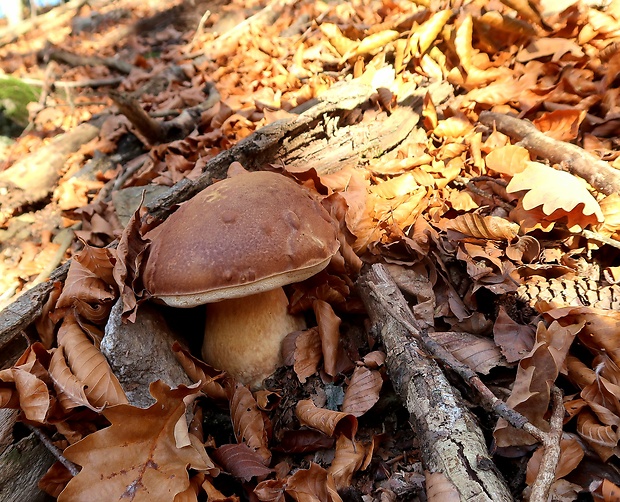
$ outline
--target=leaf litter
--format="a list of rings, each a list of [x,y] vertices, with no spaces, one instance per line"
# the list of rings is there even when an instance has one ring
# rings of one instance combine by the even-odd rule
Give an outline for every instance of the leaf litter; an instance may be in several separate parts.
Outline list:
[[[597,189],[595,175],[575,174],[573,165],[519,144],[510,130],[480,124],[481,112],[528,118],[547,137],[577,145],[618,169],[617,73],[620,42],[620,2],[595,7],[582,2],[346,2],[159,2],[156,11],[146,3],[120,1],[82,6],[51,30],[39,25],[12,39],[0,31],[2,72],[40,84],[56,83],[41,102],[29,105],[31,126],[3,156],[2,191],[12,196],[1,203],[0,305],[5,306],[71,256],[71,265],[28,334],[35,341],[18,360],[4,361],[0,376],[0,406],[21,409],[22,419],[47,431],[82,472],[71,478],[57,462],[40,485],[59,500],[105,499],[162,500],[231,500],[245,493],[258,500],[341,500],[348,496],[410,500],[425,487],[427,496],[450,498],[455,490],[446,477],[423,470],[405,409],[395,399],[379,338],[364,327],[364,311],[353,286],[362,264],[384,261],[411,302],[415,317],[439,343],[481,375],[498,395],[540,429],[548,430],[552,387],[562,388],[566,413],[550,495],[570,501],[587,492],[599,501],[617,497],[620,357],[617,335],[618,195]],[[317,170],[321,157],[307,168],[270,163],[314,192],[338,224],[341,254],[326,271],[288,290],[292,311],[305,314],[316,324],[288,336],[283,347],[285,366],[267,383],[276,393],[275,406],[260,406],[257,394],[195,358],[189,345],[172,348],[197,387],[172,389],[159,381],[151,385],[157,404],[145,410],[131,406],[98,347],[113,303],[120,297],[130,321],[146,297],[138,276],[151,222],[131,189],[195,182],[212,160],[263,128],[299,116],[334,85],[354,79],[374,87],[373,95],[338,118],[326,135],[353,134],[355,125],[383,124],[407,108],[411,88],[427,88],[432,80],[451,84],[448,95],[423,92],[415,127],[394,145],[370,148],[352,165],[330,172]],[[97,114],[104,114],[97,138],[76,146],[40,199],[19,201],[19,180],[11,178],[11,164]],[[542,448],[533,437],[482,411],[481,418],[493,440],[488,444],[517,499],[527,495],[544,464]],[[147,132],[118,103],[104,82],[118,77],[115,87],[154,119],[172,126]],[[62,51],[101,58],[90,62],[63,60]],[[184,417],[210,414],[195,432]],[[65,245],[57,237],[69,227],[80,237]],[[527,459],[527,471],[515,476],[516,460]],[[109,59],[130,63],[125,73]],[[40,66],[34,51],[49,63]]]

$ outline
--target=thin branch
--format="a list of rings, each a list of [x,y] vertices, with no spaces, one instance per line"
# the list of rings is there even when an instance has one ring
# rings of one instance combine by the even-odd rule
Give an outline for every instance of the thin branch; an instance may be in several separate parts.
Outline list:
[[[80,470],[78,466],[64,457],[61,450],[53,444],[49,437],[45,434],[37,427],[25,422],[26,427],[31,430],[44,445],[61,464],[66,467],[73,476],[79,474]]]
[[[551,390],[552,400],[552,415],[550,421],[550,431],[545,436],[543,443],[544,450],[539,470],[532,488],[530,498],[530,502],[547,502],[550,489],[555,479],[555,474],[559,461],[561,452],[560,443],[562,437],[563,427],[563,422],[565,410],[563,402],[561,390],[554,385]]]

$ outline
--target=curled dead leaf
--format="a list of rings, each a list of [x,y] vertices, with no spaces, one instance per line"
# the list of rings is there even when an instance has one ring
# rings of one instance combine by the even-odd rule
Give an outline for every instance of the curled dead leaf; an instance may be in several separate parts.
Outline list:
[[[255,399],[250,390],[243,385],[237,384],[233,395],[230,401],[230,409],[234,432],[238,442],[244,442],[262,458],[264,465],[268,465],[271,459],[271,452],[268,446],[268,442],[267,431],[265,422],[266,418],[258,407]]]
[[[477,238],[482,238],[494,240],[503,240],[511,242],[518,234],[520,226],[503,218],[494,216],[482,216],[476,213],[466,213],[455,218],[447,223],[446,229],[457,231],[465,235]]]
[[[337,434],[342,434],[349,438],[353,438],[357,431],[357,418],[351,414],[339,412],[317,407],[312,400],[302,400],[297,403],[295,413],[301,424],[312,428],[318,430],[331,437]]]

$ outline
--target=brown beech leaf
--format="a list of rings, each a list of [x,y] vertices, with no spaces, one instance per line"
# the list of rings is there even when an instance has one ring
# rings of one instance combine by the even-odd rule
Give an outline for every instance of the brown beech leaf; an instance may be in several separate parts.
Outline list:
[[[312,428],[318,430],[331,437],[337,434],[342,434],[349,438],[353,438],[357,431],[357,421],[356,417],[350,414],[316,407],[312,400],[302,400],[297,403],[296,410],[296,414],[301,424]]]
[[[190,486],[184,491],[177,494],[174,499],[174,502],[198,502],[198,495],[202,490],[202,485],[205,481],[206,476],[204,472],[199,472],[190,478]]]
[[[115,251],[105,248],[97,248],[84,243],[84,248],[72,258],[78,262],[93,273],[97,277],[105,282],[108,286],[115,286],[113,274],[113,270],[116,259]]]
[[[515,322],[507,313],[504,306],[500,306],[498,315],[493,327],[494,341],[501,348],[501,352],[509,363],[512,363],[520,360],[530,352],[534,344],[535,336],[535,329],[530,325],[522,325]]]
[[[495,240],[504,240],[510,242],[516,237],[519,231],[519,225],[511,222],[504,218],[492,216],[482,216],[476,213],[466,213],[455,218],[447,223],[446,228],[452,230],[459,232],[467,236]]]
[[[324,469],[317,464],[311,462],[309,469],[300,469],[288,478],[286,485],[286,493],[292,497],[296,502],[342,502],[341,498],[338,494],[333,477]]]
[[[175,356],[191,380],[196,383],[200,382],[200,390],[205,393],[208,397],[217,401],[228,401],[228,395],[226,390],[223,385],[225,378],[225,373],[210,366],[195,357],[188,351],[182,348],[178,342],[174,342],[171,348]]]
[[[566,216],[569,229],[576,227],[583,228],[590,224],[595,225],[604,221],[604,216],[597,201],[588,191],[584,183],[569,173],[557,170],[537,162],[530,162],[527,168],[521,173],[516,174],[510,182],[507,188],[508,193],[525,191],[522,201],[523,208],[528,211],[541,206],[544,214],[550,219],[557,220]]]
[[[285,494],[284,492],[286,484],[286,479],[273,479],[271,480],[266,480],[258,483],[253,493],[261,502],[285,502]]]
[[[64,319],[58,334],[58,344],[62,347],[70,369],[77,379],[85,385],[85,393],[91,403],[95,407],[108,406],[127,403],[127,398],[118,380],[111,370],[104,356],[92,343],[78,324],[74,316],[70,315]]]
[[[355,368],[349,384],[345,392],[344,400],[341,408],[343,413],[349,413],[358,418],[371,409],[378,400],[383,381],[382,377],[379,371],[369,369],[362,366]]]
[[[50,356],[41,343],[36,342],[25,350],[13,367],[0,371],[0,381],[9,384],[5,387],[0,388],[0,402],[2,406],[11,408],[20,407],[27,419],[44,424],[51,405],[51,397],[47,386],[45,382],[49,379],[47,369],[49,365]]]
[[[307,429],[302,429],[298,430],[285,430],[281,438],[273,449],[279,451],[290,453],[304,453],[330,449],[334,446],[334,439],[317,430]]]
[[[245,481],[249,481],[253,477],[267,476],[273,470],[265,466],[263,458],[254,450],[245,443],[239,443],[237,444],[229,444],[221,446],[213,452],[213,458],[228,472],[234,476]]]
[[[560,446],[560,457],[556,468],[555,477],[556,480],[564,477],[574,470],[584,457],[585,453],[577,440],[572,438],[561,439]],[[534,482],[540,470],[540,466],[544,450],[541,446],[534,453],[528,462],[527,466],[526,483],[531,486]]]
[[[605,478],[605,479],[594,481],[590,488],[593,497],[595,501],[607,502],[612,501],[616,501],[620,499],[620,487],[609,480]]]
[[[70,410],[80,406],[84,406],[98,413],[102,411],[103,407],[96,407],[92,406],[87,397],[84,388],[86,384],[80,381],[71,371],[65,360],[63,345],[53,350],[49,368],[49,373],[57,393],[57,397],[60,404],[64,410]]]
[[[341,322],[340,318],[335,314],[331,306],[326,302],[322,300],[315,300],[313,303],[313,308],[317,321],[319,333],[321,341],[325,372],[331,376],[335,376],[351,367],[352,363],[340,346],[340,334],[339,329]]]
[[[488,168],[499,173],[512,176],[525,170],[530,160],[530,155],[527,149],[523,147],[514,145],[507,145],[493,150],[486,156],[485,161]]]
[[[221,492],[214,486],[210,477],[206,477],[203,482],[201,486],[205,493],[206,493],[208,502],[240,502],[240,498],[235,495],[227,496]],[[176,498],[174,502],[177,502]]]
[[[530,263],[538,259],[541,251],[541,247],[539,241],[533,237],[528,235],[518,237],[517,242],[513,243],[506,247],[506,256],[512,260],[521,263]]]
[[[604,425],[599,422],[595,415],[586,409],[579,414],[577,420],[577,431],[580,436],[585,439],[590,446],[599,454],[603,461],[608,461],[606,460],[617,452],[618,438],[616,427],[609,425]]]
[[[444,473],[439,471],[432,473],[431,472],[424,470],[426,486],[427,498],[429,502],[457,502],[461,500],[461,498],[458,491],[454,485]]]
[[[465,332],[446,331],[448,332],[439,332],[429,333],[430,337],[439,343],[446,349],[452,353],[458,360],[467,365],[476,372],[487,375],[494,368],[500,365],[504,365],[500,350],[494,342],[487,337]]]
[[[346,438],[343,434],[336,440],[336,449],[334,459],[328,469],[328,473],[332,475],[337,489],[342,489],[350,486],[354,473],[361,468],[366,456],[366,449],[360,442]]]
[[[233,429],[238,442],[244,442],[262,458],[264,464],[268,465],[271,459],[271,452],[268,446],[268,441],[266,423],[266,418],[259,408],[254,397],[249,389],[243,385],[237,384],[233,395],[230,401],[230,408],[233,425]]]
[[[43,309],[40,316],[36,319],[34,324],[40,339],[46,349],[50,349],[53,346],[55,338],[55,330],[58,320],[54,319],[50,316],[62,291],[62,282],[58,281],[54,283],[53,288],[43,306]]]
[[[196,389],[184,387],[172,390],[160,381],[151,384],[151,393],[158,401],[148,409],[142,409],[123,404],[103,410],[103,414],[110,421],[111,426],[88,436],[67,448],[64,453],[66,458],[82,467],[80,473],[72,479],[58,498],[58,502],[72,502],[100,500],[126,500],[156,502],[170,502],[177,494],[186,490],[190,485],[187,467],[202,471],[216,470],[213,464],[206,464],[204,455],[192,444],[178,449],[175,439],[175,428],[180,420],[185,421],[186,405],[183,398],[196,393]]]
[[[579,134],[579,129],[581,124],[586,116],[586,110],[571,109],[566,110],[557,110],[550,112],[544,113],[532,122],[540,131],[545,133],[545,135],[560,141],[571,141],[577,138]]]
[[[11,374],[10,379],[0,374],[0,380],[7,382],[13,382],[19,399],[19,407],[23,412],[27,419],[35,422],[44,423],[51,404],[50,397],[47,385],[39,378],[31,373],[27,365],[19,367],[13,367],[7,370]]]
[[[307,330],[300,332],[295,341],[294,360],[293,368],[300,382],[305,383],[308,377],[316,373],[322,356],[321,339],[318,328],[314,327]]]
[[[548,430],[549,425],[545,418],[548,409],[550,396],[550,388],[558,376],[561,369],[565,366],[567,353],[576,335],[583,327],[586,322],[562,326],[555,320],[547,329],[543,323],[539,324],[536,337],[536,341],[529,355],[520,361],[515,382],[507,404],[528,418],[531,423],[544,430]],[[535,444],[536,440],[524,431],[510,427],[504,419],[500,419],[493,434],[499,447]]]
[[[144,256],[148,241],[141,236],[140,229],[141,222],[140,215],[140,208],[138,208],[131,217],[119,240],[117,251],[117,259],[113,271],[113,276],[121,296],[123,303],[123,309],[122,316],[124,320],[135,321],[137,309],[137,296],[141,295],[142,291],[135,291],[140,268]]]
[[[72,307],[77,307],[79,312],[89,319],[95,322],[100,322],[106,318],[98,315],[88,315],[94,311],[90,309],[86,310],[82,304],[89,305],[94,308],[97,306],[105,303],[110,304],[115,299],[116,294],[113,288],[78,261],[76,260],[71,262],[62,292],[56,304],[56,309],[64,309]]]

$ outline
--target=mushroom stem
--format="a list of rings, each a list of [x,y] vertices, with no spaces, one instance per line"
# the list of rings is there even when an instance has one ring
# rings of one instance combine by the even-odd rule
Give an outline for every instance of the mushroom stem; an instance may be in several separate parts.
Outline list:
[[[202,356],[205,362],[216,368],[224,370],[237,380],[254,388],[260,387],[264,379],[271,375],[281,363],[281,342],[291,332],[306,328],[303,318],[288,313],[288,300],[282,288],[272,290],[244,297],[225,300],[207,305],[207,313],[204,339],[202,349]]]

